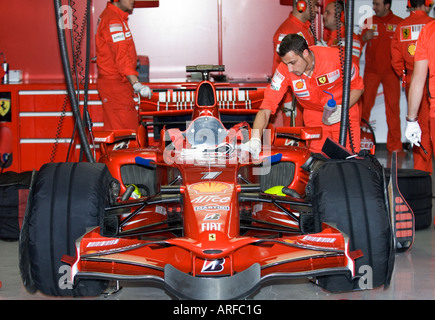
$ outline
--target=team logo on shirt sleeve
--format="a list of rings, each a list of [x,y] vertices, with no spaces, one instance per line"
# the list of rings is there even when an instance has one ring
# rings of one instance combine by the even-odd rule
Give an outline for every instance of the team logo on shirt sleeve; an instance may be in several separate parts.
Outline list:
[[[276,70],[271,82],[271,89],[277,91],[279,91],[281,87],[283,80],[284,82],[285,77],[277,70]]]

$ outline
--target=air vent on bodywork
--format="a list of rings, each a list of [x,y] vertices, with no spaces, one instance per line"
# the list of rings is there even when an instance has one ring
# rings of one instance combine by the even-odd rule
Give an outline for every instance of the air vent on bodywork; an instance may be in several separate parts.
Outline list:
[[[270,171],[268,174],[260,176],[260,185],[262,190],[266,190],[274,186],[289,186],[293,182],[295,171],[295,164],[292,162],[285,162],[281,161],[273,164],[272,163]]]
[[[157,194],[156,179],[156,169],[146,167],[134,164],[130,164],[121,166],[121,175],[122,181],[125,186],[132,184],[134,184],[138,187],[140,192],[142,196],[148,196]]]

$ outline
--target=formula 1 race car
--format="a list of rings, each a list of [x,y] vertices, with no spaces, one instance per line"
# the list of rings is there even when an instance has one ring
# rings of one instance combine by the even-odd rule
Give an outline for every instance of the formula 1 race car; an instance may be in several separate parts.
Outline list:
[[[192,107],[152,100],[141,104],[140,113],[157,117],[174,115],[178,117],[189,115],[189,121],[180,127],[183,121],[155,121],[153,143],[146,125],[141,125],[136,132],[95,132],[95,140],[99,142],[101,155],[98,163],[52,163],[44,165],[33,177],[20,239],[20,268],[23,281],[28,291],[57,296],[85,296],[101,294],[111,281],[158,281],[176,297],[191,299],[233,299],[247,297],[270,279],[308,277],[331,293],[388,286],[393,269],[395,251],[408,249],[413,241],[413,215],[397,188],[393,171],[388,188],[380,163],[370,154],[351,155],[343,148],[328,140],[324,154],[311,154],[309,150],[310,141],[321,136],[321,128],[294,127],[278,128],[269,127],[259,159],[252,159],[242,146],[250,139],[251,127],[249,123],[225,124],[221,116],[227,111],[243,114],[248,108],[241,109],[229,99],[224,105],[217,98],[225,85],[209,81],[209,73],[223,70],[223,66],[200,65],[186,68],[190,72],[200,72],[204,76],[202,82],[185,84],[178,92],[192,96]],[[154,90],[153,98],[166,92]]]

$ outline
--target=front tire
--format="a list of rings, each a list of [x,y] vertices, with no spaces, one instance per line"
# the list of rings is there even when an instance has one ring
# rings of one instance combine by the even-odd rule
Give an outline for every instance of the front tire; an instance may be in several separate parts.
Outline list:
[[[104,209],[109,197],[110,184],[114,180],[104,164],[96,163],[52,163],[43,165],[36,175],[31,187],[26,213],[20,238],[20,268],[23,281],[27,289],[31,292],[39,291],[47,295],[56,296],[93,296],[101,294],[108,285],[108,281],[98,280],[83,280],[71,287],[71,285],[65,286],[62,282],[65,277],[65,264],[61,261],[62,255],[76,256],[75,243],[78,238],[85,234],[87,228],[99,226],[100,218],[104,213]]]
[[[317,281],[320,286],[331,292],[342,292],[360,289],[368,289],[389,284],[394,263],[394,247],[393,236],[385,193],[386,188],[382,169],[379,163],[374,159],[358,160],[326,161],[313,176],[310,186],[310,191],[313,202],[313,210],[322,222],[335,224],[338,229],[349,236],[349,251],[361,250],[364,256],[355,260],[355,272],[357,276],[353,279],[347,276],[335,275],[318,277]],[[365,272],[369,270],[371,279],[366,279],[362,282],[358,275],[366,276]]]

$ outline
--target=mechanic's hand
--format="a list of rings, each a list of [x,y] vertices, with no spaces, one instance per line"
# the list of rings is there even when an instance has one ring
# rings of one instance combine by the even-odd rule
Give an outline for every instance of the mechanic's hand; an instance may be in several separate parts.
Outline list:
[[[261,151],[261,140],[258,138],[251,138],[249,141],[241,145],[241,149],[242,151],[246,151],[250,153],[254,159],[258,159]]]
[[[408,140],[413,144],[420,146],[422,132],[420,127],[418,121],[407,121],[407,123],[405,131],[405,135]]]
[[[142,97],[147,97],[145,98],[151,99],[152,93],[151,89],[147,86],[140,83],[141,82],[137,82],[133,84],[133,88],[135,93],[139,93]]]
[[[336,110],[327,118],[325,123],[324,124],[328,125],[332,125],[341,121],[341,111],[342,107],[341,105],[337,105],[336,108]]]

